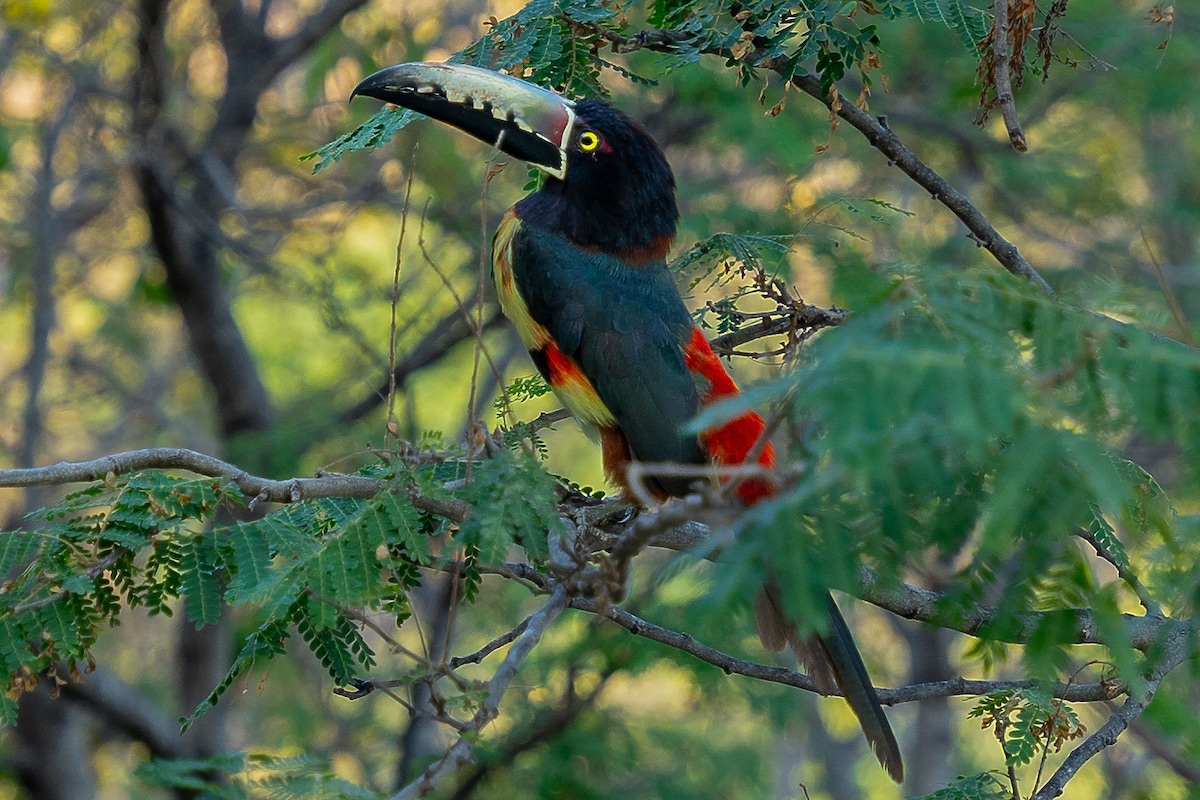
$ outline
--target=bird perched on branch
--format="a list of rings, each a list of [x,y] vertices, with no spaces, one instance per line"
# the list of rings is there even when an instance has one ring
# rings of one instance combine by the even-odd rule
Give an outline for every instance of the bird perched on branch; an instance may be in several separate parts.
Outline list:
[[[536,367],[580,424],[597,432],[607,476],[626,489],[629,462],[735,465],[754,457],[763,468],[772,468],[774,457],[761,416],[749,411],[695,435],[685,428],[704,405],[739,391],[690,315],[665,264],[678,221],[673,173],[659,146],[643,128],[619,110],[599,99],[573,101],[513,77],[460,64],[411,63],[388,67],[364,79],[352,92],[409,108],[457,128],[547,173],[543,186],[507,211],[493,240],[493,275],[502,309],[515,326]],[[760,593],[754,610],[761,640],[773,652],[790,645],[822,692],[842,691],[882,765],[896,782],[903,778],[903,766],[897,743],[848,629],[832,597],[826,594],[828,618],[814,635],[802,635],[784,611],[780,584],[787,576],[774,576]],[[661,497],[686,494],[693,479],[663,474],[649,479],[648,490]],[[770,481],[750,477],[733,488],[740,501],[749,505],[773,493]]]

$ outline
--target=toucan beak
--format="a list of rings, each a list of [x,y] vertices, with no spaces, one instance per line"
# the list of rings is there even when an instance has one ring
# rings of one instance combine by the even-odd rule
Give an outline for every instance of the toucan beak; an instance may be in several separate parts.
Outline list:
[[[355,87],[350,97],[365,95],[413,110],[457,128],[560,179],[565,177],[567,148],[575,121],[574,103],[552,92],[519,79],[488,70],[460,64],[424,63],[406,63],[385,68],[367,77]]]

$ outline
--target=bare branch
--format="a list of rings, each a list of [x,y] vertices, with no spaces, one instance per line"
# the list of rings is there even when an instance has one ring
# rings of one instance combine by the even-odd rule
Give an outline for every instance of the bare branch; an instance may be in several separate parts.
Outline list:
[[[789,686],[818,694],[822,694],[808,675],[784,667],[767,665],[737,658],[702,643],[687,634],[671,630],[647,621],[617,606],[604,604],[590,598],[573,597],[569,603],[572,608],[596,614],[612,621],[634,634],[683,651],[730,674],[736,674],[755,679]],[[1020,689],[1043,685],[1036,681],[974,680],[959,677],[948,680],[909,685],[893,689],[877,689],[880,702],[886,705],[914,702],[935,697],[977,696],[1006,689]],[[1113,682],[1102,682],[1087,684],[1058,684],[1048,689],[1052,696],[1072,702],[1093,702],[1110,700],[1124,690]]]
[[[930,193],[932,198],[945,206],[965,225],[979,244],[987,249],[1000,264],[1011,273],[1026,279],[1045,295],[1054,296],[1054,291],[1045,280],[1026,260],[1015,246],[1001,235],[967,197],[922,161],[880,120],[850,102],[837,103],[836,113],[864,135],[868,142],[887,157],[889,161]],[[790,78],[793,85],[832,108],[833,101],[822,94],[819,80],[811,75],[798,75]]]
[[[998,104],[1012,145],[1015,150],[1022,153],[1027,152],[1028,145],[1016,111],[1010,68],[1011,51],[1009,5],[1009,0],[994,0],[993,5],[994,20],[991,35],[992,80]]]
[[[538,643],[548,628],[566,609],[568,602],[567,591],[562,585],[555,587],[546,603],[530,617],[525,630],[515,642],[498,669],[486,685],[487,697],[457,742],[416,780],[393,795],[390,800],[409,800],[427,795],[439,781],[470,761],[480,731],[498,715],[499,704],[524,660]]]
[[[473,653],[467,655],[452,658],[449,662],[449,668],[456,669],[467,664],[478,664],[489,655],[499,649],[511,643],[527,629],[531,618],[527,618],[511,630],[495,638]]]
[[[183,469],[203,476],[228,478],[247,496],[262,501],[285,503],[314,498],[337,497],[370,498],[388,485],[386,481],[358,476],[330,474],[321,477],[274,480],[254,476],[233,465],[208,455],[181,448],[152,448],[116,454],[84,462],[61,462],[52,466],[24,469],[0,470],[0,487],[19,487],[53,485],[106,479],[110,474],[118,475],[145,469]]]
[[[528,729],[523,734],[503,743],[499,750],[499,758],[492,758],[476,766],[458,788],[450,800],[466,800],[473,796],[474,791],[490,773],[503,769],[511,765],[519,754],[527,751],[561,733],[585,710],[593,705],[617,669],[611,666],[601,673],[594,687],[583,698],[577,695],[575,689],[574,667],[568,671],[568,684],[562,706],[553,710]]]

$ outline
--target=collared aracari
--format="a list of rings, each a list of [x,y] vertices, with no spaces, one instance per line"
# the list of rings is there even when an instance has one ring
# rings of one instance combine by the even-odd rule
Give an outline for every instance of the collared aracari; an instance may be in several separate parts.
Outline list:
[[[493,274],[502,310],[515,326],[536,367],[581,425],[598,433],[607,477],[626,488],[626,466],[630,461],[738,465],[755,453],[761,466],[774,466],[771,444],[756,445],[766,429],[763,418],[750,411],[696,435],[685,428],[704,405],[739,390],[692,319],[665,263],[675,237],[678,218],[673,173],[658,144],[640,125],[609,104],[596,98],[574,102],[514,77],[460,64],[409,63],[385,68],[364,79],[353,91],[416,111],[457,128],[547,173],[542,188],[518,202],[501,220],[493,241]],[[777,575],[760,592],[754,611],[762,644],[774,652],[790,645],[822,692],[842,691],[882,765],[894,780],[902,781],[903,768],[898,746],[845,621],[828,592],[826,630],[803,637],[784,613]],[[773,492],[770,482],[751,478],[734,488],[740,500],[749,505]],[[691,480],[660,475],[647,488],[663,497],[687,493]]]

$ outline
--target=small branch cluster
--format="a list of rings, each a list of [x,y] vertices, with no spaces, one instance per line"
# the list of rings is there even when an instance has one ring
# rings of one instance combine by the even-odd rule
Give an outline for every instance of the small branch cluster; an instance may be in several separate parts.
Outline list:
[[[850,312],[845,309],[820,307],[805,303],[801,298],[795,296],[786,282],[758,270],[755,275],[755,288],[758,294],[775,304],[775,308],[768,311],[750,312],[718,307],[710,300],[707,307],[715,313],[732,317],[739,323],[734,330],[710,341],[715,353],[722,356],[740,355],[755,358],[777,357],[788,360],[795,356],[800,347],[820,329],[840,325],[848,319]],[[742,352],[738,348],[764,337],[783,335],[785,340],[776,349],[760,352]]]

